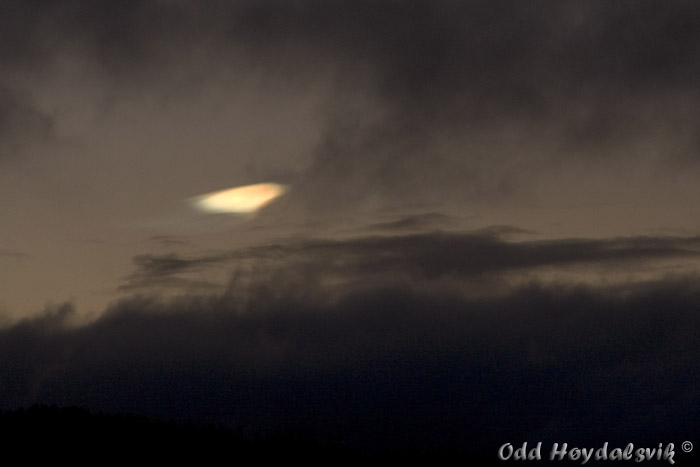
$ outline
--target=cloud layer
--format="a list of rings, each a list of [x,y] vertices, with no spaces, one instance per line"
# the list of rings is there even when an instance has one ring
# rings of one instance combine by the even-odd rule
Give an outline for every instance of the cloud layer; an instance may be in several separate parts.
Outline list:
[[[539,282],[501,287],[485,295],[467,293],[483,284],[483,274],[502,278],[509,269],[539,267],[542,263],[575,266],[583,262],[626,263],[694,253],[697,239],[633,239],[629,240],[509,243],[491,236],[440,234],[391,239],[373,238],[246,250],[221,255],[217,260],[237,263],[254,255],[256,268],[238,268],[225,291],[161,299],[145,295],[118,301],[92,323],[72,326],[72,306],[56,306],[41,317],[23,321],[0,331],[3,405],[10,408],[39,402],[81,406],[100,411],[138,413],[168,419],[218,422],[256,432],[287,430],[321,437],[333,432],[352,445],[364,448],[440,447],[468,451],[528,440],[593,442],[639,440],[653,443],[676,441],[697,433],[697,363],[700,295],[695,274],[619,285],[588,286],[575,282]],[[154,281],[216,262],[213,256],[207,259],[137,258],[138,276]],[[457,277],[459,286],[446,287],[436,276]]]
[[[0,97],[0,123],[45,133],[53,117],[34,105],[30,91],[17,84],[17,75],[43,80],[59,62],[78,55],[107,87],[106,101],[125,92],[160,95],[165,101],[195,92],[214,75],[230,86],[248,75],[278,92],[295,93],[307,88],[324,95],[322,134],[309,165],[296,174],[299,197],[318,210],[352,204],[377,196],[393,201],[419,198],[462,200],[466,193],[474,200],[505,196],[527,188],[530,182],[560,166],[615,167],[617,163],[666,168],[693,165],[697,155],[698,61],[693,58],[700,44],[696,27],[700,14],[694,2],[587,2],[540,1],[526,7],[510,2],[325,2],[309,0],[295,3],[225,2],[205,8],[182,3],[142,2],[111,3],[71,2],[61,6],[44,2],[25,2],[5,9],[4,45],[0,52],[0,60],[10,72]]]
[[[609,239],[574,239],[514,241],[503,238],[510,233],[522,234],[523,230],[514,227],[497,226],[472,232],[429,232],[398,235],[357,236],[352,238],[293,240],[204,255],[187,257],[176,254],[143,254],[132,258],[136,269],[127,278],[122,287],[126,289],[146,288],[161,285],[174,278],[185,279],[186,275],[218,267],[228,267],[248,274],[251,268],[283,272],[309,279],[308,275],[316,281],[333,278],[341,283],[381,281],[403,278],[416,282],[440,279],[479,280],[502,277],[508,274],[523,275],[544,270],[553,270],[572,273],[577,281],[582,279],[575,274],[587,268],[612,275],[620,271],[654,271],[669,261],[677,272],[694,271],[700,240],[696,237],[625,237]],[[388,223],[391,229],[404,224]]]

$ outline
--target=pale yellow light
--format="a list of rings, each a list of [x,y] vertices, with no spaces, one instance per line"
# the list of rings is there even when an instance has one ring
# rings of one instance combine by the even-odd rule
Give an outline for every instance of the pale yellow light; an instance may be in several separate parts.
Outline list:
[[[285,186],[274,183],[262,183],[223,190],[201,195],[193,199],[195,206],[204,211],[218,213],[238,213],[242,214],[255,212],[283,194],[286,190]]]

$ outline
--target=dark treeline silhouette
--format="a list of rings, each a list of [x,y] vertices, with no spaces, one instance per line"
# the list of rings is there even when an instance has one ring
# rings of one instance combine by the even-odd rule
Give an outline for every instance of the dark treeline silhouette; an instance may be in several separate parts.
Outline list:
[[[498,460],[494,446],[461,450],[412,448],[400,450],[377,446],[359,448],[347,446],[342,440],[319,440],[293,433],[249,434],[221,426],[188,424],[158,421],[139,415],[93,413],[83,408],[36,405],[29,408],[0,412],[0,439],[7,458],[17,454],[22,461],[67,461],[80,465],[92,465],[106,461],[133,462],[184,462],[203,465],[257,461],[303,461],[307,465],[354,465],[366,461],[401,462],[417,461],[421,464],[476,466],[533,465],[580,465],[580,461],[567,459],[550,461],[547,457],[550,446],[543,447],[541,460]],[[696,458],[695,453],[681,453],[680,446],[676,446],[676,460],[692,464]],[[671,465],[665,460],[645,460],[644,465]],[[592,466],[610,462],[592,461]]]
[[[84,408],[36,405],[32,407],[0,412],[0,437],[6,454],[20,454],[23,461],[52,461],[65,460],[90,463],[108,460],[131,461],[184,461],[195,462],[199,465],[257,460],[278,461],[301,460],[314,465],[324,463],[353,463],[370,459],[374,460],[401,461],[412,459],[447,462],[456,461],[463,465],[465,461],[478,461],[478,465],[490,465],[495,460],[493,454],[470,452],[429,451],[408,449],[403,451],[385,450],[380,446],[360,450],[346,446],[341,440],[318,440],[292,433],[248,434],[221,426],[188,424],[158,421],[140,415],[93,413]]]
[[[152,420],[142,416],[122,414],[97,414],[83,408],[73,407],[38,406],[10,411],[0,411],[0,437],[6,452],[15,449],[21,452],[23,460],[47,460],[68,459],[100,462],[116,458],[122,460],[183,460],[201,461],[220,459],[234,461],[242,459],[267,459],[303,457],[312,457],[319,460],[341,456],[350,457],[355,454],[338,444],[318,442],[292,434],[280,433],[265,436],[253,436],[219,426],[198,426],[192,423],[182,424]]]

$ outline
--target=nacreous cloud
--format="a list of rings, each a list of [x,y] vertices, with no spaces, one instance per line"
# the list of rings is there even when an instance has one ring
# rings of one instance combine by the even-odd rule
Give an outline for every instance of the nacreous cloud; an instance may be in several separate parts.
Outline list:
[[[215,213],[232,213],[239,214],[254,213],[269,203],[283,194],[286,190],[285,186],[274,183],[261,183],[213,192],[198,196],[191,200],[196,207],[203,211]]]

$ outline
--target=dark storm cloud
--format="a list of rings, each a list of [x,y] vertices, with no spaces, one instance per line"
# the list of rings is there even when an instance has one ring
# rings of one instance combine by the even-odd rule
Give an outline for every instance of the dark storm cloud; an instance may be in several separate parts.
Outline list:
[[[269,65],[270,58],[283,58],[283,54],[312,55],[340,63],[358,64],[369,61],[385,93],[415,97],[403,102],[404,106],[435,99],[442,101],[455,97],[455,90],[467,90],[478,84],[474,94],[496,95],[503,91],[517,102],[528,103],[514,98],[520,83],[525,90],[557,82],[562,86],[584,83],[610,87],[677,86],[693,87],[693,78],[698,69],[696,54],[700,36],[695,26],[700,16],[696,3],[689,0],[659,3],[651,1],[592,2],[558,1],[535,1],[526,6],[507,0],[491,2],[422,1],[338,1],[304,0],[297,2],[263,2],[255,1],[211,2],[206,6],[179,2],[139,1],[95,2],[77,0],[61,2],[40,1],[1,2],[3,24],[0,57],[8,63],[39,59],[59,41],[70,37],[92,45],[102,55],[114,54],[114,59],[126,62],[162,52],[157,43],[160,39],[177,40],[172,46],[183,45],[189,40],[223,39],[249,47],[261,64]],[[551,73],[555,75],[545,83],[537,81]]]
[[[337,70],[333,99],[328,104],[329,122],[312,165],[303,178],[298,194],[320,211],[358,202],[370,194],[393,199],[427,194],[448,197],[466,193],[474,200],[509,194],[531,181],[528,175],[515,169],[520,166],[535,168],[572,160],[606,162],[639,158],[650,146],[663,162],[696,159],[699,90],[694,82],[700,68],[697,52],[700,48],[700,9],[694,2],[528,2],[301,2],[285,5],[254,2],[240,2],[232,15],[231,37],[248,46],[264,68],[270,56],[287,65],[292,57],[299,57],[304,70],[330,68]],[[622,152],[620,145],[632,145]]]
[[[696,56],[700,35],[694,26],[700,18],[700,12],[694,2],[603,2],[538,1],[525,5],[510,1],[482,2],[423,1],[391,2],[356,1],[275,3],[244,1],[233,3],[229,24],[232,37],[261,50],[288,51],[298,44],[321,53],[328,50],[327,59],[355,62],[369,61],[379,80],[379,88],[385,96],[406,107],[414,105],[423,109],[427,101],[444,105],[464,92],[484,98],[492,109],[513,110],[546,107],[548,85],[554,85],[566,92],[576,92],[579,84],[613,89],[680,86],[694,88],[694,76],[700,66]],[[429,119],[432,115],[414,116]]]
[[[138,64],[144,67],[148,65],[146,58],[152,58],[154,41],[170,27],[186,27],[188,22],[179,20],[189,12],[186,8],[171,7],[164,3],[155,1],[92,2],[80,0],[74,1],[59,1],[31,0],[26,2],[3,1],[0,7],[2,22],[2,39],[0,49],[0,60],[11,66],[39,71],[64,47],[78,46],[83,47],[82,51],[112,71],[118,71],[122,66]],[[174,29],[166,32],[176,39],[178,31]],[[139,73],[139,69],[132,69],[132,73]]]
[[[697,131],[699,93],[694,79],[699,74],[700,8],[692,1],[653,2],[497,1],[493,2],[411,1],[333,1],[310,0],[295,2],[235,1],[195,5],[185,2],[3,2],[0,57],[6,66],[41,69],[41,64],[63,50],[75,50],[103,68],[105,80],[116,86],[185,93],[211,72],[196,66],[181,84],[171,68],[186,67],[197,47],[210,51],[215,59],[232,65],[238,74],[250,74],[286,92],[331,82],[331,97],[325,105],[328,119],[311,167],[301,178],[309,193],[299,189],[299,196],[324,204],[312,194],[322,189],[330,203],[357,201],[367,192],[395,196],[427,189],[439,190],[470,182],[472,196],[508,191],[509,177],[501,171],[488,172],[511,157],[551,160],[574,158],[605,160],[624,157],[617,144],[659,142],[662,159],[695,159],[698,150]]]
[[[603,239],[577,239],[522,241],[506,240],[503,235],[524,232],[516,227],[498,226],[473,232],[463,233],[438,232],[419,234],[362,237],[342,240],[315,240],[293,241],[254,247],[203,256],[156,255],[152,254],[135,256],[136,271],[128,277],[123,287],[130,289],[163,284],[165,279],[227,265],[232,269],[246,271],[239,266],[253,261],[258,270],[282,268],[286,273],[293,274],[297,271],[304,271],[317,277],[328,276],[352,278],[371,275],[376,280],[406,276],[416,279],[431,279],[443,277],[474,277],[488,275],[498,275],[512,271],[527,272],[532,269],[543,267],[567,268],[575,271],[577,267],[589,265],[608,268],[637,267],[665,260],[697,258],[700,253],[700,237],[638,237]]]
[[[75,328],[67,324],[73,308],[64,306],[0,331],[0,388],[4,409],[37,402],[84,406],[93,410],[131,412],[167,418],[223,422],[255,431],[286,430],[316,434],[336,433],[353,445],[420,447],[440,445],[461,449],[496,448],[505,442],[540,441],[619,441],[674,442],[697,435],[698,389],[696,385],[700,296],[696,276],[620,288],[537,286],[513,289],[497,297],[476,300],[395,286],[347,293],[328,301],[316,295],[317,283],[306,282],[307,290],[288,289],[278,281],[259,283],[244,306],[236,288],[225,294],[180,299],[167,302],[135,298],[119,302],[93,323]]]

